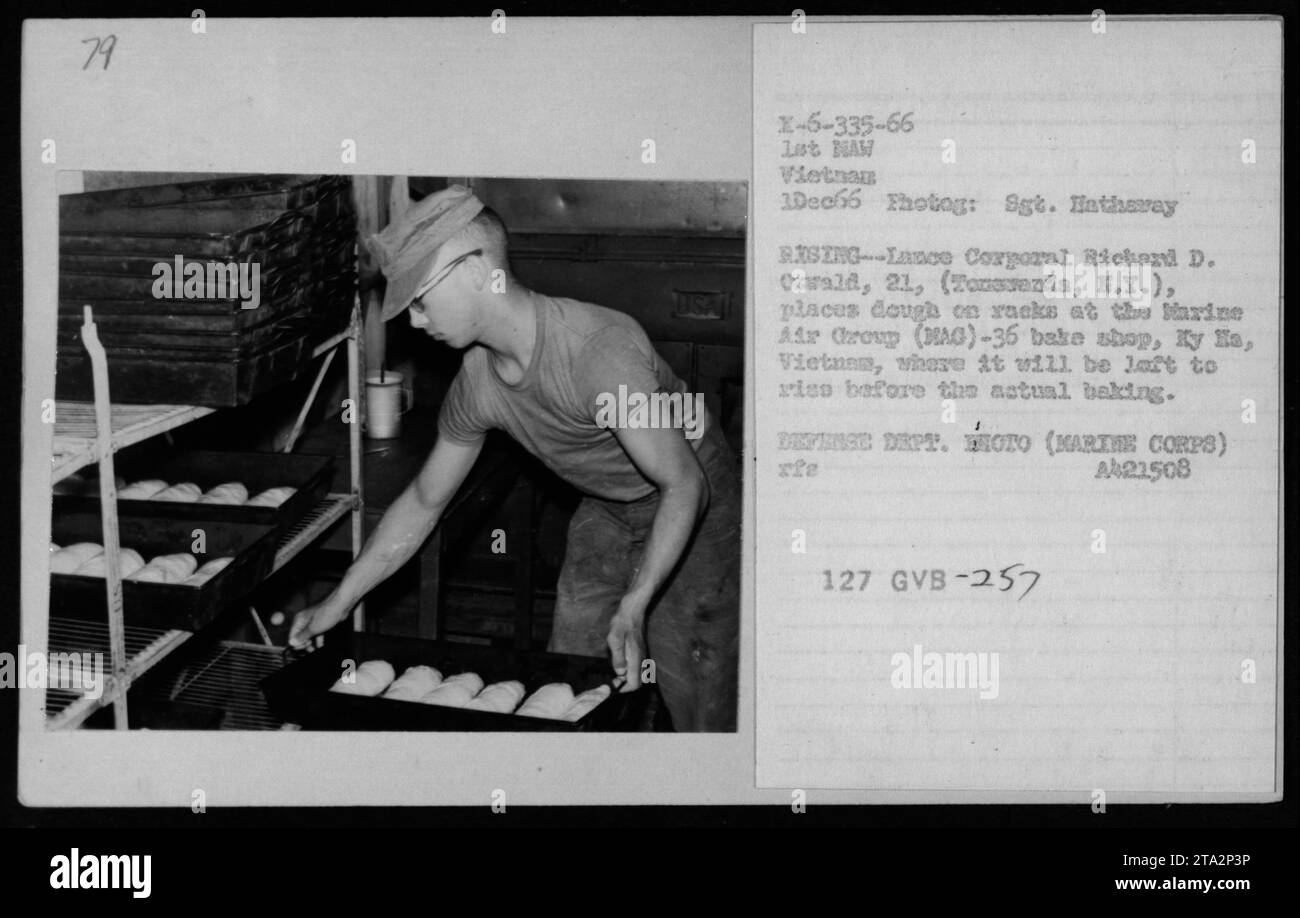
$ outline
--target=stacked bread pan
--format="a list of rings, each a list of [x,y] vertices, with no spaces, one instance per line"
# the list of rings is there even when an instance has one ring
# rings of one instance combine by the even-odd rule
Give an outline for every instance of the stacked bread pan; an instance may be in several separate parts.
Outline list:
[[[238,405],[295,376],[306,366],[313,346],[346,326],[355,294],[355,222],[350,183],[346,177],[266,175],[63,196],[60,201],[59,348],[56,391],[60,398],[87,399],[93,397],[89,363],[79,338],[83,305],[90,305],[108,354],[111,397],[121,403],[178,403],[222,407]],[[182,264],[258,265],[260,285],[258,306],[246,310],[239,299],[155,297],[156,265],[174,265],[178,257]]]

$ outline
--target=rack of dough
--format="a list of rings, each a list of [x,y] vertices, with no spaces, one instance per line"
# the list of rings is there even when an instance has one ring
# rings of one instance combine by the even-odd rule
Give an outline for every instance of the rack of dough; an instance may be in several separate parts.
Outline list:
[[[118,730],[191,722],[192,702],[220,694],[243,707],[265,673],[284,662],[253,605],[264,602],[256,590],[296,590],[335,560],[326,551],[360,553],[365,523],[361,424],[347,424],[346,449],[323,456],[293,453],[305,424],[331,424],[334,386],[344,386],[353,405],[362,399],[366,345],[357,274],[358,205],[378,227],[379,180],[369,177],[305,175],[235,175],[160,183],[145,173],[95,173],[95,189],[80,191],[93,175],[77,173],[60,193],[56,392],[43,417],[52,424],[49,646],[106,655],[108,675],[101,694],[47,691],[46,726],[54,730],[107,725],[95,712],[111,706],[111,724]],[[159,265],[174,269],[174,283],[186,265],[205,267],[207,280],[249,279],[236,298],[225,288],[199,290],[169,282],[165,297],[156,285]],[[236,723],[262,729],[276,724],[253,704]],[[287,571],[274,585],[263,582],[318,546],[323,556]],[[339,357],[347,364],[343,373],[326,378]],[[128,694],[141,704],[142,717],[132,717]],[[205,657],[221,637],[226,653]],[[353,624],[364,625],[364,608],[356,607]],[[201,631],[203,639],[175,654]],[[167,688],[165,702],[149,694]],[[350,515],[350,532],[338,527]]]
[[[284,529],[298,521],[322,499],[333,476],[333,457],[295,454],[192,450],[180,453],[145,456],[124,463],[115,476],[117,503],[123,513],[193,519],[214,519],[275,525]],[[98,507],[100,496],[99,480],[91,473],[71,475],[55,485],[55,514],[75,509],[86,510]]]
[[[119,556],[119,576],[124,580],[159,583],[177,583],[189,586],[201,586],[235,560],[231,557],[217,558],[201,564],[195,556],[185,553],[159,555],[146,562],[139,551],[123,547]],[[56,574],[72,574],[105,578],[107,561],[102,546],[91,542],[82,542],[62,548],[54,543],[50,544],[50,571]]]

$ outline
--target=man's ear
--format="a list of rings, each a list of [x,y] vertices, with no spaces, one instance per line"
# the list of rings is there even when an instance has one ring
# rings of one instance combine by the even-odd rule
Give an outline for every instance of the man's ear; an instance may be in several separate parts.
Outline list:
[[[469,258],[464,266],[470,273],[470,279],[475,290],[483,292],[491,277],[491,266],[484,255],[476,255]]]

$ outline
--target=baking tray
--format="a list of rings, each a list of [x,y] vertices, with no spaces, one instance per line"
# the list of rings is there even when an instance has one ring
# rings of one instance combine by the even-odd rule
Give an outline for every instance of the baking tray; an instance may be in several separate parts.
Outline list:
[[[269,266],[292,262],[316,250],[322,243],[314,236],[304,235],[278,244],[243,250],[237,253],[217,250],[199,243],[199,251],[125,250],[80,251],[61,246],[59,258],[60,271],[75,274],[141,275],[152,276],[154,265],[160,261],[173,262],[176,255],[181,255],[185,261],[252,263]],[[76,234],[65,237],[69,241],[82,238]]]
[[[358,663],[381,658],[391,663],[399,677],[407,667],[419,664],[434,666],[446,677],[464,672],[476,672],[486,684],[515,678],[525,685],[526,697],[546,682],[566,681],[576,693],[611,682],[612,672],[609,659],[525,651],[442,641],[434,641],[352,632],[346,624],[328,633],[323,647],[293,662],[260,683],[269,706],[279,719],[311,729],[361,731],[487,731],[556,732],[621,731],[633,729],[649,698],[649,689],[623,694],[616,691],[579,721],[571,722],[329,692],[341,673],[344,659]]]
[[[258,585],[271,571],[277,544],[275,527],[215,520],[180,519],[119,514],[119,539],[122,547],[136,549],[147,561],[155,556],[190,551],[196,527],[204,530],[207,552],[199,560],[231,556],[236,560],[201,586],[122,581],[125,623],[132,625],[169,629],[198,630]],[[51,574],[50,615],[102,621],[106,615],[105,578],[71,574]],[[81,542],[102,543],[103,531],[99,512],[75,511],[53,515],[51,539],[62,547]]]
[[[132,300],[168,304],[176,311],[183,312],[189,304],[199,299],[217,303],[234,301],[235,307],[242,308],[237,296],[183,297],[155,297],[153,291],[157,279],[149,272],[133,275],[102,275],[80,274],[60,271],[58,295],[62,300],[83,300],[96,297],[111,300]],[[265,301],[290,291],[298,284],[311,277],[310,263],[303,265],[301,259],[293,263],[271,268],[258,264],[258,279],[259,299]],[[218,259],[208,259],[197,263],[203,266]],[[174,259],[159,260],[168,265],[174,265]],[[230,259],[224,259],[221,263],[230,264]],[[186,261],[185,266],[196,262]]]
[[[59,320],[63,331],[74,327],[78,332],[84,319],[84,306],[89,305],[102,335],[109,331],[140,332],[180,335],[191,334],[246,334],[248,330],[308,313],[312,300],[312,288],[305,284],[282,296],[263,300],[256,309],[244,309],[237,300],[194,300],[179,304],[173,301],[147,299],[116,300],[98,296],[59,301]]]
[[[225,255],[238,256],[259,249],[292,242],[310,231],[313,221],[308,215],[295,211],[288,211],[271,223],[222,232],[200,231],[191,225],[180,230],[167,232],[139,230],[108,232],[97,229],[81,231],[62,228],[59,237],[59,251],[96,254],[124,253],[133,254],[161,252],[201,258]]]
[[[297,492],[278,507],[263,507],[142,500],[117,500],[118,513],[189,520],[213,520],[271,526],[280,531],[296,523],[322,499],[333,478],[334,457],[298,454],[193,450],[150,461],[144,459],[118,464],[116,473],[128,483],[150,478],[166,480],[169,484],[193,482],[204,490],[229,481],[239,481],[247,487],[251,497],[271,487],[290,486],[297,488]],[[54,513],[99,512],[98,480],[88,477],[85,494],[55,495]]]
[[[100,341],[110,354],[124,350],[197,352],[190,357],[199,359],[234,359],[259,353],[279,343],[284,343],[315,330],[315,322],[307,308],[303,307],[293,313],[280,316],[278,320],[236,330],[212,332],[173,329],[170,322],[157,317],[145,322],[125,322],[114,320],[102,321],[98,312],[95,316]],[[84,353],[82,334],[84,318],[61,314],[58,323],[57,342],[60,353],[76,355]]]
[[[239,234],[272,224],[283,217],[295,215],[310,219],[314,216],[310,207],[287,211],[276,207],[213,209],[202,209],[185,206],[173,206],[138,208],[109,206],[78,211],[64,210],[60,215],[60,233],[123,233],[170,237],[200,234]]]
[[[61,209],[73,210],[93,206],[151,207],[182,204],[196,206],[222,205],[258,197],[282,201],[281,207],[292,207],[311,202],[323,194],[335,192],[350,185],[349,176],[290,174],[253,174],[246,175],[88,192],[65,196],[60,200]]]
[[[82,235],[90,233],[142,235],[168,237],[219,234],[244,234],[263,227],[270,227],[283,219],[298,218],[306,221],[308,232],[314,223],[326,226],[349,211],[338,195],[312,203],[289,210],[274,206],[251,206],[194,207],[187,205],[148,207],[105,206],[80,209],[63,208],[60,214],[60,233]]]
[[[234,253],[223,251],[180,252],[163,250],[83,251],[68,250],[60,252],[59,265],[61,274],[142,277],[152,278],[155,265],[161,261],[171,265],[178,254],[185,262],[258,263],[263,271],[325,258],[335,261],[340,253],[346,254],[348,264],[353,261],[351,249],[355,241],[355,224],[353,216],[349,215],[315,227],[313,232],[279,244]]]
[[[302,177],[306,180],[295,187],[289,185],[254,187],[246,183],[233,194],[214,193],[213,187],[188,190],[180,185],[137,188],[67,195],[60,199],[59,219],[61,230],[80,232],[96,231],[161,232],[189,231],[225,232],[268,223],[289,212],[328,219],[351,209],[351,195],[341,184],[327,185],[312,177]]]
[[[109,387],[113,402],[125,404],[182,404],[212,407],[232,407],[246,404],[255,397],[295,378],[310,365],[310,350],[305,335],[300,335],[257,354],[241,355],[237,360],[214,352],[169,349],[107,348]],[[93,401],[94,391],[90,362],[87,356],[68,346],[59,351],[56,362],[56,399]]]

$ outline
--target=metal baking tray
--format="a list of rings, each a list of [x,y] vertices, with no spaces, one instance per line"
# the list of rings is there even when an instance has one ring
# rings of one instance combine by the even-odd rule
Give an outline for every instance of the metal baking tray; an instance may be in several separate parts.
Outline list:
[[[142,251],[156,250],[160,242],[166,249],[195,236],[220,236],[240,238],[265,230],[267,239],[289,239],[281,233],[287,225],[296,225],[299,233],[318,233],[334,227],[340,219],[352,216],[338,196],[291,210],[269,207],[252,207],[199,208],[184,206],[90,208],[82,211],[63,211],[60,215],[60,235],[81,239],[90,234],[152,239],[155,243]]]
[[[77,209],[92,206],[150,207],[183,204],[193,206],[222,205],[259,198],[276,201],[280,207],[293,207],[312,202],[322,195],[335,192],[350,185],[349,176],[289,174],[252,174],[96,191],[64,196],[60,208]]]
[[[294,379],[310,365],[310,349],[304,332],[281,344],[277,343],[256,353],[233,356],[216,352],[169,349],[107,348],[109,385],[114,403],[127,404],[185,404],[212,407],[232,407],[246,404],[257,396]],[[85,353],[77,354],[72,347],[64,347],[56,356],[56,398],[86,401],[94,400],[94,391],[90,362]]]
[[[255,524],[131,515],[119,514],[119,539],[122,547],[136,550],[147,560],[160,555],[192,551],[195,528],[203,529],[207,552],[199,560],[233,556],[233,562],[201,586],[122,581],[125,623],[148,627],[189,630],[198,630],[250,591],[270,573],[277,545],[275,527]],[[71,574],[51,574],[50,613],[56,616],[103,621],[107,613],[105,578]],[[51,539],[62,547],[81,542],[103,542],[102,522],[98,512],[75,511],[53,514]]]
[[[609,659],[525,651],[443,641],[432,641],[354,632],[345,624],[328,633],[323,647],[300,658],[262,681],[261,687],[271,709],[281,721],[299,724],[308,729],[359,731],[490,731],[551,732],[624,731],[633,729],[650,695],[647,689],[625,694],[615,691],[579,721],[572,722],[337,693],[329,690],[343,671],[343,661],[387,660],[399,676],[408,667],[419,664],[436,667],[446,677],[465,672],[476,672],[486,684],[513,679],[524,683],[526,696],[548,682],[568,682],[575,694],[611,682],[612,672]]]
[[[166,233],[152,233],[141,231],[123,231],[108,233],[96,230],[84,232],[62,229],[59,236],[59,253],[114,254],[135,254],[161,252],[184,255],[187,259],[227,256],[246,256],[252,252],[292,242],[310,231],[312,221],[308,216],[290,210],[272,223],[228,232],[203,232],[194,230]]]
[[[110,354],[124,350],[197,352],[190,355],[191,359],[232,360],[262,352],[272,346],[316,331],[311,311],[303,307],[293,313],[281,316],[278,320],[238,330],[227,330],[218,332],[175,330],[168,319],[153,316],[147,322],[123,322],[122,319],[137,319],[141,317],[115,316],[102,320],[97,310],[95,314],[100,341]],[[60,314],[56,339],[60,353],[79,357],[85,351],[81,335],[84,318]]]
[[[92,301],[96,299],[150,302],[170,305],[173,310],[183,312],[195,299],[218,304],[234,300],[238,306],[238,299],[233,290],[225,299],[217,296],[188,298],[156,297],[152,291],[157,279],[150,272],[128,275],[99,275],[72,273],[61,270],[59,280],[59,296],[61,300]],[[300,262],[274,267],[258,266],[259,301],[269,301],[290,292],[306,279],[311,279],[310,264],[305,266]],[[174,261],[169,258],[159,260],[171,266]]]
[[[143,188],[121,191],[96,192],[65,196],[60,199],[59,223],[61,232],[81,234],[88,233],[176,234],[241,232],[271,223],[287,214],[296,214],[313,221],[326,222],[353,211],[350,193],[342,186],[327,187],[313,181],[297,189],[269,189],[224,197],[205,192],[199,196],[172,195],[170,200],[163,194],[148,195]]]
[[[61,331],[75,330],[78,334],[84,318],[84,306],[90,305],[102,336],[110,331],[127,333],[146,332],[181,336],[191,334],[244,335],[250,329],[262,327],[273,322],[292,321],[295,317],[307,314],[312,305],[312,287],[302,285],[282,296],[265,300],[255,309],[243,309],[238,300],[193,300],[181,305],[174,301],[133,299],[117,300],[98,295],[71,300],[63,299],[59,301],[59,319]]]
[[[320,241],[307,235],[280,245],[246,251],[236,255],[225,253],[211,253],[131,251],[107,251],[101,252],[59,251],[59,271],[74,274],[151,276],[155,266],[159,261],[172,262],[178,253],[186,261],[216,261],[222,263],[257,263],[265,267],[293,262],[318,250]]]
[[[312,239],[306,245],[299,239],[291,253],[278,248],[268,249],[276,261],[258,259],[260,302],[256,309],[245,309],[239,298],[178,300],[154,298],[152,268],[159,260],[171,264],[175,256],[134,253],[60,255],[60,324],[79,329],[84,305],[92,305],[103,336],[114,331],[178,335],[193,333],[237,333],[310,310],[314,315],[322,296],[339,287],[347,288],[349,299],[355,288],[355,237],[350,233]],[[197,257],[186,255],[186,262],[236,263],[249,259],[228,255]]]
[[[280,531],[296,523],[321,500],[333,478],[334,457],[298,454],[193,450],[158,459],[119,463],[116,473],[128,483],[146,479],[162,479],[170,484],[193,482],[205,491],[224,482],[239,481],[247,487],[250,497],[268,488],[287,486],[296,487],[296,493],[278,507],[264,507],[143,500],[117,500],[118,512],[134,516],[164,517],[185,520],[214,520],[274,527]],[[56,515],[67,512],[98,512],[99,502],[98,480],[87,478],[85,494],[56,495],[53,502]]]

